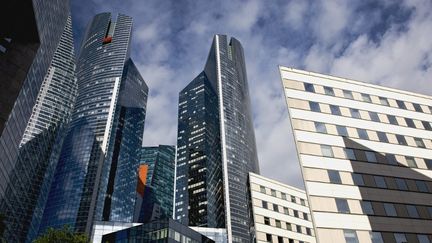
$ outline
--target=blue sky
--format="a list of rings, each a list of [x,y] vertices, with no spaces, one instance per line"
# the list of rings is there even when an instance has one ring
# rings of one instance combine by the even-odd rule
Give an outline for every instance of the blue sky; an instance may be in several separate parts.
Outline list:
[[[235,37],[240,40],[244,48],[252,103],[255,131],[262,175],[299,187],[303,187],[278,69],[280,65],[354,79],[432,95],[432,2],[428,0],[383,1],[369,0],[354,1],[342,0],[323,0],[269,1],[249,0],[208,1],[112,0],[71,0],[75,41],[78,48],[86,25],[93,15],[102,12],[124,13],[134,18],[134,24],[131,54],[150,90],[143,145],[176,144],[178,92],[185,86],[202,70],[214,34],[219,33]]]

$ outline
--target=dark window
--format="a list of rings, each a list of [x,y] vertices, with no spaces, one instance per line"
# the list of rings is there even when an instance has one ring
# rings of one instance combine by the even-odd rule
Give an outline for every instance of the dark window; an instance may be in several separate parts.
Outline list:
[[[394,233],[395,242],[398,243],[408,243],[407,239],[406,238],[405,234],[401,233]]]
[[[370,232],[370,236],[372,243],[384,243],[382,236],[380,232]]]
[[[412,128],[416,128],[416,127],[413,120],[409,118],[405,118],[405,120],[407,124],[408,127]]]
[[[265,194],[266,192],[266,190],[264,186],[260,186],[260,192]]]
[[[289,230],[292,231],[292,225],[290,223],[286,223],[286,227],[288,231]]]
[[[432,127],[430,122],[424,121],[422,121],[422,123],[425,129],[431,131],[432,131]]]
[[[430,217],[432,217],[432,207],[427,207],[428,212]]]
[[[312,235],[311,228],[306,228],[306,234],[308,235]]]
[[[279,236],[278,237],[278,243],[283,243],[284,241],[283,242],[283,237]]]
[[[406,184],[405,180],[400,178],[396,178],[395,181],[396,179],[396,183],[399,190],[404,190],[404,191],[408,190],[407,184]]]
[[[324,86],[324,90],[326,95],[329,95],[334,96],[335,95],[333,89],[330,87]]]
[[[303,213],[303,219],[308,220],[308,216],[307,213]]]
[[[383,132],[377,131],[377,134],[380,142],[384,142],[388,143],[389,142],[387,137],[385,133]]]
[[[415,182],[416,182],[417,187],[420,192],[428,192],[428,189],[426,183],[424,181],[420,181],[416,180]]]
[[[407,205],[407,207],[408,215],[413,218],[419,218],[419,215],[417,210],[415,206],[413,205]]]
[[[387,187],[384,177],[380,176],[373,176],[374,178],[375,184],[376,182],[377,187],[382,188],[387,188]]]
[[[393,165],[397,165],[399,164],[394,154],[386,154],[386,157],[389,164]]]
[[[343,90],[343,93],[344,97],[350,99],[354,99],[353,96],[352,92],[347,90]]]
[[[315,126],[316,132],[323,133],[327,133],[326,127],[324,123],[318,122],[314,122]]]
[[[420,105],[416,103],[413,103],[413,104],[415,111],[419,112],[423,112],[423,111]]]
[[[425,163],[428,169],[432,169],[432,159],[425,159]]]
[[[305,206],[306,204],[304,199],[300,199],[300,201],[301,205]]]
[[[275,220],[276,226],[277,228],[281,228],[281,221],[279,220]]]
[[[293,210],[294,214],[294,218],[295,217],[299,218],[299,215],[298,210]]]
[[[338,125],[336,125],[337,130],[338,134],[338,135],[348,137],[348,133],[346,127]]]
[[[362,93],[361,96],[362,96],[362,100],[365,102],[371,103],[371,101],[372,103],[371,98],[369,94],[366,94]]]
[[[347,200],[345,199],[337,198],[335,199],[336,203],[337,209],[339,213],[350,213],[350,211]]]
[[[361,118],[360,115],[359,110],[357,109],[350,108],[350,112],[352,117],[355,118]]]
[[[364,182],[362,174],[354,173],[352,175],[352,180],[353,178],[354,185],[360,186],[364,186],[365,185]]]
[[[396,100],[398,107],[402,109],[407,109],[404,102],[399,100]]]
[[[388,102],[387,98],[381,97],[379,97],[380,103],[383,105],[389,106],[389,102]]]
[[[425,148],[425,145],[422,139],[420,138],[414,138],[415,142],[417,146],[417,147],[424,148]]]
[[[384,207],[386,215],[389,216],[397,216],[397,214],[396,210],[394,206],[394,204],[390,203],[384,203]]]
[[[338,171],[334,170],[328,170],[328,175],[331,183],[340,184],[341,184],[341,178]]]
[[[372,121],[376,122],[380,122],[380,120],[378,114],[375,112],[369,112],[369,115]]]
[[[370,140],[369,139],[369,138],[366,130],[364,129],[357,128],[358,135],[360,139]]]
[[[296,225],[296,230],[298,233],[302,233],[301,226],[300,225]]]
[[[407,143],[404,137],[405,136],[400,135],[396,135],[397,140],[399,145],[407,145]]]
[[[275,197],[276,197],[276,191],[273,189],[271,189],[271,195]]]
[[[294,243],[294,240],[293,239],[289,239],[289,243]]]
[[[398,123],[396,117],[392,115],[387,115],[388,119],[390,124],[394,125],[398,125]]]
[[[272,242],[272,235],[270,234],[266,234],[266,238],[267,242]]]
[[[264,221],[265,225],[270,225],[270,219],[268,217],[264,217]]]
[[[375,153],[376,152],[366,151],[365,152],[366,158],[368,162],[377,163],[377,159]]]
[[[353,149],[344,148],[345,157],[350,160],[356,160],[356,157]]]
[[[278,207],[278,205],[274,204],[273,205],[273,211],[278,212],[279,212]]]
[[[332,105],[330,105],[331,114],[335,115],[339,115],[340,117],[341,113],[341,112],[338,106]]]
[[[416,168],[417,168],[417,165],[414,158],[412,157],[406,156],[405,158],[407,163],[409,167]]]
[[[268,203],[266,201],[262,201],[262,207],[266,209],[268,209]]]
[[[431,241],[430,241],[428,236],[427,235],[423,235],[419,234],[417,236],[419,243],[431,243]]]
[[[310,110],[313,111],[317,112],[321,112],[319,104],[320,103],[309,101]]]
[[[370,215],[374,215],[374,212],[371,202],[367,201],[360,201],[362,210],[363,212],[363,214]]]
[[[296,203],[296,199],[295,196],[291,196],[291,202]]]
[[[313,84],[308,83],[304,83],[304,85],[305,91],[315,93],[314,87]]]
[[[356,232],[353,230],[349,230],[345,229],[343,230],[344,236],[346,243],[359,243]]]
[[[285,200],[287,199],[286,194],[286,193],[281,192],[281,197],[284,201]]]
[[[284,207],[283,206],[284,214],[289,215],[289,211],[288,208]]]

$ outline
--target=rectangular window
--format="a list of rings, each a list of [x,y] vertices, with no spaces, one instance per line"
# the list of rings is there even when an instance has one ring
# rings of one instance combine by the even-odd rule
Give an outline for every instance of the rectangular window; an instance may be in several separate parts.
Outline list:
[[[397,216],[397,214],[396,210],[394,206],[394,204],[390,203],[384,203],[384,207],[386,215],[389,216]]]
[[[309,101],[310,110],[316,112],[321,112],[319,104],[320,103]]]
[[[303,219],[308,220],[308,216],[306,212],[305,214],[303,211]]]
[[[413,157],[405,156],[406,161],[409,167],[413,168],[417,168],[417,165],[414,158]]]
[[[337,115],[340,116],[341,114],[340,108],[339,107],[334,105],[330,105],[331,114],[333,115]]]
[[[274,204],[273,205],[273,211],[278,212],[279,212],[278,207],[278,205]]]
[[[322,145],[320,146],[322,154],[322,155],[326,157],[334,157],[333,152],[331,146],[327,145]]]
[[[405,118],[405,122],[406,122],[408,127],[412,128],[416,128],[416,127],[413,120],[409,118]]]
[[[306,206],[305,200],[300,198],[300,204],[304,206]]]
[[[362,174],[354,173],[352,175],[352,180],[353,178],[354,185],[360,186],[364,186],[365,185],[364,182]]]
[[[305,91],[315,93],[315,90],[313,84],[308,83],[304,83],[304,85]]]
[[[296,203],[296,199],[295,196],[291,196],[291,202]]]
[[[328,173],[329,179],[331,183],[339,184],[343,183],[341,181],[341,178],[338,171],[334,170],[328,170]]]
[[[270,219],[268,217],[264,217],[264,221],[265,225],[270,225]]]
[[[293,210],[294,216],[294,217],[299,218],[299,215],[298,210]]]
[[[405,234],[401,233],[394,233],[395,242],[398,243],[408,243],[407,239],[406,238]]]
[[[343,90],[343,94],[345,98],[352,99],[354,99],[352,92],[347,90]]]
[[[400,135],[396,135],[397,140],[399,145],[407,145],[407,143],[404,137],[405,136]]]
[[[284,207],[283,210],[284,210],[284,214],[289,215],[289,211],[288,208]]]
[[[432,217],[432,207],[427,207],[428,212],[430,217]]]
[[[264,186],[260,186],[260,192],[265,194],[266,192],[266,188]]]
[[[383,132],[377,131],[378,138],[380,142],[384,142],[387,143],[389,142],[387,137],[385,133]]]
[[[400,178],[396,178],[395,181],[396,179],[396,183],[399,190],[403,190],[404,191],[408,190],[407,184],[406,184],[405,180]]]
[[[416,182],[417,187],[420,192],[428,192],[428,189],[426,183],[423,181],[416,180],[415,182]]]
[[[347,200],[345,199],[337,198],[335,199],[336,203],[337,209],[339,213],[350,213],[350,211]]]
[[[377,163],[377,159],[375,153],[376,152],[366,151],[365,150],[366,158],[368,162]]]
[[[281,228],[281,221],[279,220],[275,220],[276,226],[277,228]]]
[[[348,133],[346,127],[344,126],[336,125],[337,131],[339,136],[341,136],[348,137]]]
[[[369,139],[369,138],[366,130],[364,129],[357,128],[357,132],[360,139],[370,140]]]
[[[371,103],[372,102],[371,99],[370,95],[368,94],[361,93],[362,100],[365,102]]]
[[[394,165],[398,165],[398,162],[394,154],[386,154],[386,157],[389,164]]]
[[[301,226],[300,225],[296,225],[296,230],[298,233],[302,233]]]
[[[289,243],[294,243],[294,240],[293,239],[289,239]]]
[[[276,197],[276,191],[273,189],[271,189],[271,195],[275,197]]]
[[[351,117],[356,118],[361,118],[360,115],[359,110],[357,109],[350,108]]]
[[[266,234],[266,238],[267,242],[272,242],[272,235],[270,234]]]
[[[311,236],[312,234],[311,228],[306,228],[306,234]]]
[[[381,97],[379,97],[380,102],[382,105],[389,106],[389,102],[388,102],[387,98]]]
[[[399,108],[403,109],[407,109],[404,102],[399,100],[396,100],[396,102]]]
[[[266,209],[268,209],[268,203],[266,201],[262,201],[262,207]]]
[[[372,121],[376,122],[380,122],[380,120],[378,114],[375,112],[369,112],[369,115]]]
[[[314,122],[315,127],[316,131],[316,132],[323,133],[327,133],[326,127],[324,123],[318,122]]]
[[[371,240],[372,243],[384,243],[382,236],[380,232],[370,232],[370,236]]]
[[[427,235],[423,235],[419,234],[417,236],[419,243],[431,243]]]
[[[367,201],[360,201],[362,210],[363,212],[363,214],[368,215],[374,215],[374,212],[371,202]]]
[[[380,188],[387,188],[387,187],[384,177],[380,176],[373,176],[375,182],[377,187]]]
[[[425,129],[431,131],[432,131],[432,127],[431,123],[426,121],[422,121],[422,123]]]
[[[279,236],[278,237],[278,243],[284,243],[283,237]]]
[[[324,86],[324,90],[326,95],[334,96],[335,95],[333,89],[330,87]]]
[[[424,148],[425,148],[425,145],[422,139],[420,138],[414,138],[415,142],[417,147]]]
[[[415,111],[419,112],[423,112],[423,111],[420,105],[416,103],[413,103],[413,108],[414,106]]]
[[[343,229],[344,236],[346,243],[359,243],[356,232],[353,230],[344,229],[344,231]]]
[[[356,157],[353,149],[344,148],[345,158],[351,160],[356,160]]]
[[[426,165],[428,169],[432,170],[432,159],[424,159]]]
[[[281,197],[283,200],[287,200],[287,198],[286,193],[281,192]]]
[[[292,225],[290,223],[286,223],[286,229],[292,231]]]
[[[388,119],[390,123],[390,124],[395,125],[399,125],[395,116],[391,115],[387,115]]]
[[[407,207],[408,215],[413,218],[419,218],[419,215],[417,209],[414,205],[407,205]]]

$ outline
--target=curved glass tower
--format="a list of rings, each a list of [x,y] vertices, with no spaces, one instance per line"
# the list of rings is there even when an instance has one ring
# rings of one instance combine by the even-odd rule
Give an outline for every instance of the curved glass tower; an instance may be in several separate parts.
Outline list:
[[[193,226],[220,227],[220,217],[224,218],[224,226],[227,230],[228,242],[250,242],[253,237],[252,222],[250,211],[250,204],[247,191],[248,172],[259,173],[259,169],[253,125],[243,49],[239,41],[232,37],[229,42],[225,35],[215,35],[203,73],[191,82],[180,94],[179,112],[177,182],[176,187],[176,204],[175,217],[183,222]],[[219,144],[218,149],[212,149],[216,140]],[[220,210],[222,200],[224,209]],[[190,209],[195,207],[199,212]],[[211,124],[216,120],[217,125]],[[219,184],[224,185],[221,190]],[[222,176],[218,171],[222,170]]]
[[[116,21],[111,20],[111,13],[102,13],[95,16],[88,26],[82,43],[77,65],[78,93],[69,129],[63,145],[46,206],[40,231],[41,233],[48,227],[61,227],[66,224],[71,225],[75,231],[89,233],[93,220],[102,220],[104,205],[112,193],[114,187],[110,181],[115,177],[117,166],[129,156],[134,154],[133,148],[126,144],[141,145],[144,126],[145,109],[148,89],[144,81],[133,63],[129,58],[129,50],[132,27],[132,18],[123,14],[119,14]]]

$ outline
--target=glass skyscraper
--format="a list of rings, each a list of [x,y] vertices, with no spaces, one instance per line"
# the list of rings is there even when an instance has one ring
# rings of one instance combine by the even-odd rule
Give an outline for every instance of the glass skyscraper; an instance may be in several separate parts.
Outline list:
[[[68,18],[69,10],[69,1],[41,1],[23,1],[18,4],[6,4],[2,10],[6,10],[10,14],[18,16],[12,29],[2,30],[1,35],[0,71],[2,79],[1,98],[1,104],[0,173],[0,213],[6,217],[4,238],[9,242],[21,242],[30,241],[37,231],[46,197],[55,162],[54,158],[56,154],[53,145],[61,141],[61,134],[72,108],[71,105],[75,97],[76,85],[74,78],[74,57],[71,22]]]
[[[116,21],[111,20],[111,13],[102,13],[95,16],[88,26],[83,40],[77,64],[77,70],[78,94],[68,132],[64,141],[49,194],[48,202],[44,212],[40,233],[44,232],[47,227],[61,227],[66,224],[70,225],[75,231],[90,233],[93,220],[101,220],[104,216],[111,217],[110,206],[115,201],[113,181],[118,173],[122,174],[122,166],[126,163],[136,163],[134,156],[137,145],[141,145],[144,124],[146,101],[148,90],[147,86],[129,57],[129,49],[132,27],[132,18],[123,14],[119,14]]]
[[[239,41],[232,37],[229,42],[225,35],[215,35],[205,67],[203,72],[184,89],[180,92],[179,111],[178,143],[176,184],[175,213],[176,219],[191,226],[220,227],[226,227],[229,242],[249,242],[252,237],[250,209],[250,204],[247,193],[247,184],[248,172],[259,173],[259,169],[253,125],[243,49]]]

